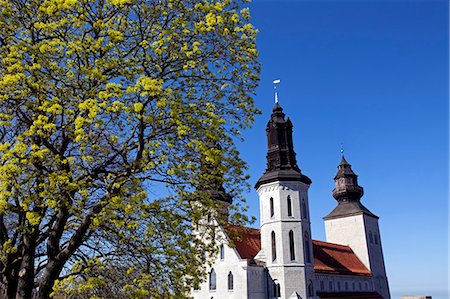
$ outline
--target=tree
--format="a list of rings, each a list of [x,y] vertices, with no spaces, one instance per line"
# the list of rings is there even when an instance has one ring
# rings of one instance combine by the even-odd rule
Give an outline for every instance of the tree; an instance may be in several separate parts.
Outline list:
[[[249,22],[249,13],[240,1],[138,0],[0,0],[0,278],[9,298],[47,298],[56,290],[89,288],[102,283],[102,278],[94,274],[115,265],[131,277],[122,290],[130,296],[170,297],[174,294],[181,296],[202,278],[203,251],[214,250],[191,237],[191,228],[217,204],[204,190],[212,189],[218,180],[236,199],[242,190],[245,164],[239,157],[233,141],[241,129],[250,126],[257,111],[252,100],[259,74],[255,41],[256,31]],[[200,171],[205,161],[215,167],[209,172]],[[234,217],[239,221],[242,203],[238,202]],[[221,147],[210,147],[211,142]]]

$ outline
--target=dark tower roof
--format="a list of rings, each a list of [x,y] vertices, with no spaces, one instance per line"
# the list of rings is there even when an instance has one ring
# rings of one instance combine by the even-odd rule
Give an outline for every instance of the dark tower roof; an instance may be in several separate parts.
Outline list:
[[[338,206],[333,211],[323,218],[325,220],[359,214],[364,214],[378,218],[378,217],[368,210],[365,206],[361,204],[360,200],[364,193],[363,189],[364,188],[358,185],[357,176],[353,171],[350,164],[346,160],[343,154],[340,164],[338,166],[338,172],[334,178],[335,182],[335,187],[332,192],[333,196],[338,202]]]
[[[273,108],[273,112],[267,126],[266,131],[268,143],[267,162],[267,167],[265,173],[257,182],[255,188],[258,188],[260,185],[271,182],[284,180],[285,181],[300,181],[306,184],[310,185],[311,181],[308,177],[302,174],[296,162],[296,155],[293,148],[292,131],[293,125],[289,118],[285,121],[285,115],[281,106],[277,102]]]
[[[205,174],[202,178],[203,182],[201,182],[199,190],[209,194],[213,200],[227,203],[232,204],[232,196],[228,194],[225,190],[223,186],[223,174],[219,169],[219,165],[215,165],[215,163],[207,161],[209,160],[204,156],[202,154],[201,159],[200,171]],[[221,150],[221,145],[209,142],[205,145],[210,148],[215,148]],[[217,177],[222,177],[221,179]]]

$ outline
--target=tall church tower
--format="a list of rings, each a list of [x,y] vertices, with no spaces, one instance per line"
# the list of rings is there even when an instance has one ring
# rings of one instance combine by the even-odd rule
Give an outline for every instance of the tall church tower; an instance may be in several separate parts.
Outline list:
[[[266,129],[268,142],[267,163],[267,168],[264,174],[258,181],[255,187],[260,197],[261,250],[254,259],[265,263],[270,277],[274,284],[269,298],[277,297],[286,298],[314,298],[315,294],[314,287],[314,271],[308,199],[308,191],[311,181],[308,177],[302,174],[297,164],[292,139],[292,124],[288,117],[286,121],[282,107],[276,102]]]
[[[349,245],[362,262],[373,274],[373,288],[378,292],[386,299],[390,298],[388,283],[385,268],[378,222],[379,218],[367,209],[360,201],[363,194],[363,188],[358,185],[357,176],[353,171],[350,165],[342,154],[342,159],[338,167],[338,171],[335,177],[335,188],[332,193],[338,204],[336,208],[324,218],[326,231],[326,242]]]

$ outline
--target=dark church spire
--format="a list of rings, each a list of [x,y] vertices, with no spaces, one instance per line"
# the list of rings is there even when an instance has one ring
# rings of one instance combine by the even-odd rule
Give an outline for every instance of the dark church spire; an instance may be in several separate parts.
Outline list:
[[[357,175],[353,171],[350,164],[346,161],[343,152],[336,176],[334,177],[335,187],[332,192],[334,198],[338,201],[338,205],[331,213],[324,217],[324,219],[343,217],[363,213],[375,217],[377,217],[365,207],[361,204],[360,200],[364,193],[363,189],[364,188],[358,185]]]
[[[219,164],[221,161],[215,163],[211,161],[209,161],[205,155],[202,155],[200,168],[201,172],[200,179],[201,181],[199,189],[200,190],[210,195],[213,200],[227,204],[232,204],[232,198],[226,191],[223,186],[223,174],[220,170]],[[207,142],[206,146],[211,149],[216,149],[221,151],[221,145],[211,142]]]
[[[285,115],[281,106],[276,102],[273,108],[270,120],[267,125],[266,131],[268,144],[267,161],[267,167],[265,173],[258,181],[255,187],[257,188],[262,184],[275,181],[280,181],[284,180],[291,181],[301,181],[309,185],[311,181],[307,176],[302,175],[297,163],[293,145],[292,134],[293,125],[289,118],[285,121]]]

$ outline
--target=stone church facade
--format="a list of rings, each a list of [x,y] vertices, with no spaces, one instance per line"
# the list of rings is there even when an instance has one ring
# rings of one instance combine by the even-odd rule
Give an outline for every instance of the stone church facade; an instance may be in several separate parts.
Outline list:
[[[266,129],[268,142],[267,168],[255,187],[260,199],[260,229],[230,226],[229,230],[239,232],[240,238],[230,239],[223,229],[220,233],[220,251],[213,264],[209,267],[207,280],[190,294],[197,299],[230,299],[247,298],[256,299],[279,298],[379,298],[390,299],[377,217],[360,202],[364,189],[358,185],[357,176],[343,155],[336,175],[333,196],[337,201],[337,207],[324,218],[326,233],[326,242],[311,239],[308,191],[311,181],[298,167],[293,145],[291,120],[286,119],[281,106],[276,102]]]

